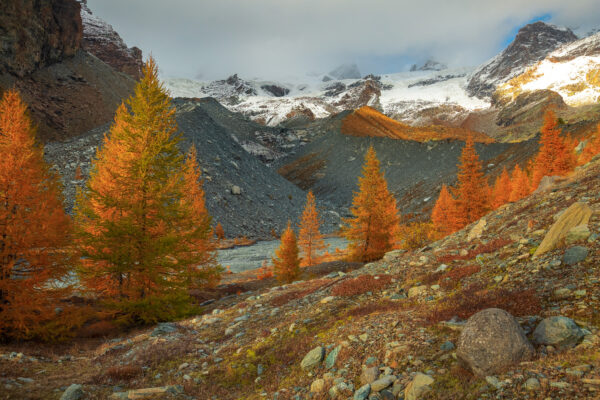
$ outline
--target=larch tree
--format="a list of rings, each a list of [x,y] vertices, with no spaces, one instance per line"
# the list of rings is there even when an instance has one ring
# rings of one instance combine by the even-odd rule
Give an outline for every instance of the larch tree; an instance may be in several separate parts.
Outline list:
[[[158,68],[151,57],[145,65],[141,81],[137,84],[133,95],[117,109],[114,122],[104,140],[93,161],[89,179],[78,195],[76,210],[77,243],[82,259],[80,279],[89,288],[115,308],[125,322],[152,322],[173,318],[189,311],[188,283],[202,281],[206,277],[201,268],[193,268],[206,261],[206,254],[199,250],[198,243],[205,239],[207,230],[205,225],[197,229],[195,225],[200,217],[195,212],[193,202],[186,194],[192,182],[185,179],[190,172],[178,147],[181,137],[177,130],[175,112],[168,94],[158,79]]]
[[[225,238],[225,232],[223,227],[221,223],[217,223],[217,224],[214,231],[215,232],[215,236],[220,240],[224,240]]]
[[[457,204],[458,226],[461,228],[485,215],[491,208],[489,194],[490,192],[488,184],[483,172],[482,166],[475,148],[472,136],[469,136],[463,149],[461,154],[458,174],[457,199]]]
[[[287,226],[281,237],[280,247],[275,252],[275,257],[272,258],[273,270],[275,277],[280,281],[290,283],[300,276],[300,265],[299,250],[295,232],[292,230],[290,220]]]
[[[0,337],[30,338],[37,337],[52,339],[51,335],[60,333],[45,332],[46,324],[53,323],[58,328],[57,320],[61,318],[55,311],[59,300],[70,292],[67,281],[70,259],[66,249],[69,243],[71,223],[63,208],[61,188],[57,174],[49,168],[43,157],[43,148],[36,144],[33,127],[27,113],[27,107],[16,90],[7,90],[0,101]]]
[[[320,232],[320,227],[321,221],[316,206],[315,198],[311,190],[307,195],[306,204],[301,218],[298,239],[299,246],[302,252],[302,265],[307,266],[312,266],[319,260],[319,256],[326,248],[323,238],[323,236]]]
[[[201,178],[201,172],[197,160],[197,152],[196,148],[193,144],[189,150],[186,159],[184,171],[185,186],[184,191],[183,202],[191,208],[191,228],[194,232],[190,232],[189,237],[191,241],[188,248],[199,257],[197,263],[188,265],[188,287],[197,288],[209,286],[214,288],[220,279],[221,267],[218,265],[216,252],[217,246],[211,226],[212,218],[209,214],[206,208],[205,195]]]
[[[344,219],[343,234],[349,243],[349,257],[354,260],[366,262],[378,259],[393,248],[399,231],[399,214],[395,198],[388,190],[387,183],[373,147],[369,147],[365,157],[365,162],[363,168],[363,176],[358,179],[359,191],[354,193],[353,204],[350,210],[354,218]]]
[[[437,200],[432,211],[431,219],[437,232],[445,237],[459,229],[457,218],[457,208],[456,201],[452,196],[446,185],[443,185]]]
[[[511,184],[511,179],[506,168],[503,168],[501,175],[497,178],[494,185],[493,190],[492,204],[493,208],[497,208],[509,202],[512,189]]]
[[[593,157],[600,153],[600,124],[598,124],[595,134],[589,139],[587,144],[583,150],[579,158],[579,164],[583,165],[591,161]]]
[[[569,144],[567,139],[561,137],[557,119],[555,114],[552,110],[548,110],[544,116],[544,123],[541,129],[540,142],[540,147],[537,155],[534,160],[532,174],[532,189],[535,190],[544,176],[553,176],[557,175],[562,176],[570,172],[574,169],[576,162],[575,156],[573,150]]]
[[[511,177],[511,192],[509,198],[509,202],[515,202],[519,200],[528,196],[531,192],[531,183],[528,175],[526,171],[522,170],[518,164],[517,164],[513,170]]]

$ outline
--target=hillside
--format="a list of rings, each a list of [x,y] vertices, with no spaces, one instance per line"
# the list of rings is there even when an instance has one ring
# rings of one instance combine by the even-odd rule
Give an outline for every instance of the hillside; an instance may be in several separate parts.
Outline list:
[[[484,134],[463,129],[437,125],[424,127],[415,127],[399,122],[388,117],[376,110],[368,106],[364,106],[349,114],[342,120],[341,132],[346,135],[362,137],[380,137],[421,142],[437,141],[442,140],[465,140],[469,135],[473,136],[474,141],[484,143],[493,143],[493,139]]]
[[[17,345],[0,346],[0,377],[5,395],[14,398],[26,393],[27,398],[56,398],[69,386],[94,398],[147,398],[153,394],[159,398],[286,399],[366,398],[377,393],[379,398],[432,399],[485,398],[509,399],[524,398],[596,398],[600,379],[598,323],[600,202],[596,186],[600,175],[600,158],[589,164],[544,192],[502,207],[455,234],[416,252],[393,251],[379,261],[364,266],[335,263],[322,270],[320,278],[279,286],[273,281],[237,284],[213,293],[215,301],[205,307],[204,314],[178,323],[167,323],[112,339],[95,339],[80,345],[45,349]],[[541,256],[532,257],[555,223],[567,227],[566,209],[578,201],[581,210],[589,210],[587,226],[572,230],[556,247]],[[494,331],[486,328],[497,323],[492,319],[467,319],[479,311],[493,306],[506,310],[516,317],[517,325],[509,318]],[[472,365],[486,366],[486,373],[473,374]],[[478,354],[477,364],[469,364],[471,351]],[[469,335],[479,335],[476,342],[468,340]],[[554,322],[555,331],[543,330]]]

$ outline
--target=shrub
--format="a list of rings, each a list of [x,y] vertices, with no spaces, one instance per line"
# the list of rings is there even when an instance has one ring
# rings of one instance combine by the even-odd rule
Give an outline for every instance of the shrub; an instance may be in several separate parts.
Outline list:
[[[105,377],[109,378],[113,381],[128,381],[142,374],[142,368],[136,365],[124,365],[122,366],[114,366],[107,369],[105,373]]]
[[[92,323],[81,328],[78,332],[77,336],[84,338],[98,338],[112,336],[118,334],[120,331],[119,326],[110,321],[104,320]]]
[[[315,292],[329,283],[328,280],[315,280],[309,282],[309,287],[301,290],[295,290],[281,295],[276,297],[271,300],[270,304],[276,307],[282,306],[293,300],[301,299]]]
[[[415,222],[400,227],[399,234],[399,240],[401,248],[408,250],[414,250],[419,249],[436,240],[437,237],[437,233],[432,223]]]
[[[362,294],[368,292],[373,292],[378,291],[388,286],[391,282],[393,276],[387,275],[379,275],[375,276],[371,275],[362,275],[352,279],[347,279],[339,283],[333,287],[331,293],[335,296],[352,296]]]
[[[460,260],[469,260],[474,258],[478,255],[482,254],[486,254],[495,252],[508,245],[512,243],[512,241],[507,239],[499,238],[500,239],[495,239],[485,244],[480,245],[476,248],[469,251],[466,255],[462,256],[457,254],[448,254],[437,257],[437,261],[441,263],[449,263],[453,261]]]
[[[401,303],[388,300],[386,300],[379,302],[371,302],[364,305],[360,305],[353,308],[348,311],[347,315],[354,317],[360,317],[368,315],[375,313],[383,313],[392,311],[396,311],[401,309],[405,306]]]

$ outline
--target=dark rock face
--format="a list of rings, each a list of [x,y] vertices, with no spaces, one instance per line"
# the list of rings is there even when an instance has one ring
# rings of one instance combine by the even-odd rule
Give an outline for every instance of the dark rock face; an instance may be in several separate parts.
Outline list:
[[[81,45],[83,49],[94,55],[118,71],[125,73],[138,81],[141,77],[141,73],[143,65],[142,52],[139,48],[135,47],[128,48],[118,33],[107,23],[93,14],[87,5],[87,0],[81,0],[81,16],[83,27],[83,36]]]
[[[427,60],[423,65],[419,66],[416,65],[418,64],[413,64],[410,69],[411,72],[420,71],[439,71],[444,70],[448,68],[447,65],[441,63],[434,60]]]
[[[576,35],[570,30],[556,27],[542,22],[537,22],[525,26],[519,30],[514,40],[505,50],[482,66],[473,74],[469,81],[467,88],[469,94],[482,98],[490,97],[499,83],[503,83],[530,66],[546,57],[550,52],[562,45],[573,41],[577,39]]]
[[[288,94],[289,94],[290,90],[276,85],[262,85],[261,88],[276,97],[282,97]]]
[[[550,108],[556,111],[567,109],[567,106],[559,94],[550,90],[540,90],[536,91],[520,93],[515,100],[509,103],[501,109],[497,117],[496,122],[498,126],[506,127],[527,122],[539,124],[539,121],[543,120],[543,116],[546,110]]]
[[[490,308],[479,312],[470,317],[462,331],[458,341],[457,355],[459,359],[469,366],[474,373],[481,376],[486,376],[498,373],[506,368],[531,358],[534,353],[534,349],[513,317],[506,311],[494,308]]]
[[[82,36],[82,25],[80,15],[80,4],[75,0],[1,0],[0,5],[0,75],[7,74],[22,77],[39,68],[61,61],[65,58],[73,56],[79,48]]]

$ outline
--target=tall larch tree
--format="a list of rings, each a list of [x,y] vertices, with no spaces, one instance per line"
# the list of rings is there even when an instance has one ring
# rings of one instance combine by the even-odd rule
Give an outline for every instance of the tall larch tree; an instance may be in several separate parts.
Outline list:
[[[600,153],[600,124],[598,124],[596,131],[593,136],[589,139],[587,144],[583,150],[579,158],[579,164],[583,165],[584,164],[592,160],[593,157]]]
[[[544,176],[565,175],[574,169],[576,162],[575,156],[573,150],[569,145],[568,140],[560,136],[561,131],[558,125],[558,121],[555,114],[552,110],[548,110],[545,114],[544,119],[544,123],[541,129],[540,142],[540,148],[533,164],[532,177],[532,189],[535,190]]]
[[[509,202],[515,202],[519,200],[528,196],[531,192],[531,183],[528,175],[526,171],[522,170],[518,164],[517,164],[513,170],[511,177],[511,192],[509,198]]]
[[[66,249],[70,240],[70,221],[63,208],[61,188],[57,174],[52,171],[43,159],[43,147],[36,145],[33,128],[27,112],[27,107],[16,90],[7,90],[0,101],[0,338],[5,337],[27,338],[44,335],[44,325],[59,318],[54,311],[60,299],[68,293],[66,281],[70,261]]]
[[[315,198],[311,190],[307,195],[306,204],[301,218],[298,239],[299,247],[302,253],[302,265],[307,266],[313,266],[319,259],[320,253],[324,251],[326,248],[320,229],[321,221],[316,206]]]
[[[208,286],[215,286],[220,280],[221,267],[217,264],[217,244],[214,238],[214,233],[211,226],[212,218],[206,208],[205,195],[201,178],[201,172],[198,164],[196,147],[192,145],[189,150],[186,159],[184,172],[185,186],[183,201],[191,208],[191,227],[194,231],[190,233],[189,237],[191,240],[189,247],[198,257],[198,264],[190,264],[188,274],[188,287],[197,288]]]
[[[204,240],[206,233],[205,227],[196,230],[193,202],[185,195],[187,189],[185,160],[178,147],[181,137],[177,130],[175,111],[167,92],[159,81],[157,66],[151,57],[143,68],[143,76],[131,97],[117,109],[114,122],[93,162],[88,182],[78,195],[76,213],[77,242],[82,258],[80,278],[85,285],[111,304],[127,322],[152,322],[177,316],[189,310],[188,285],[190,281],[199,281],[204,278],[202,269],[193,268],[205,261],[205,255],[197,249],[198,242]]]
[[[458,168],[457,205],[458,224],[461,228],[474,221],[479,219],[488,212],[491,208],[488,183],[484,175],[481,163],[478,155],[475,149],[473,138],[469,136],[462,151]]]
[[[280,281],[290,283],[299,277],[300,273],[300,261],[298,244],[295,232],[292,230],[290,220],[287,226],[281,237],[280,247],[275,252],[275,257],[272,258],[274,276]]]
[[[395,198],[388,190],[387,183],[373,147],[369,147],[365,157],[365,162],[363,168],[363,176],[358,179],[359,191],[354,193],[353,204],[350,210],[354,218],[344,219],[345,226],[342,232],[349,243],[349,255],[351,259],[366,262],[381,258],[384,254],[392,249],[399,231],[399,214]]]
[[[443,185],[437,200],[432,211],[431,219],[437,232],[442,235],[446,236],[460,229],[457,219],[457,210],[456,201],[452,196],[446,185]]]
[[[505,167],[500,176],[496,180],[493,189],[492,204],[493,208],[497,208],[509,202],[510,200],[510,195],[512,190],[510,177]]]

